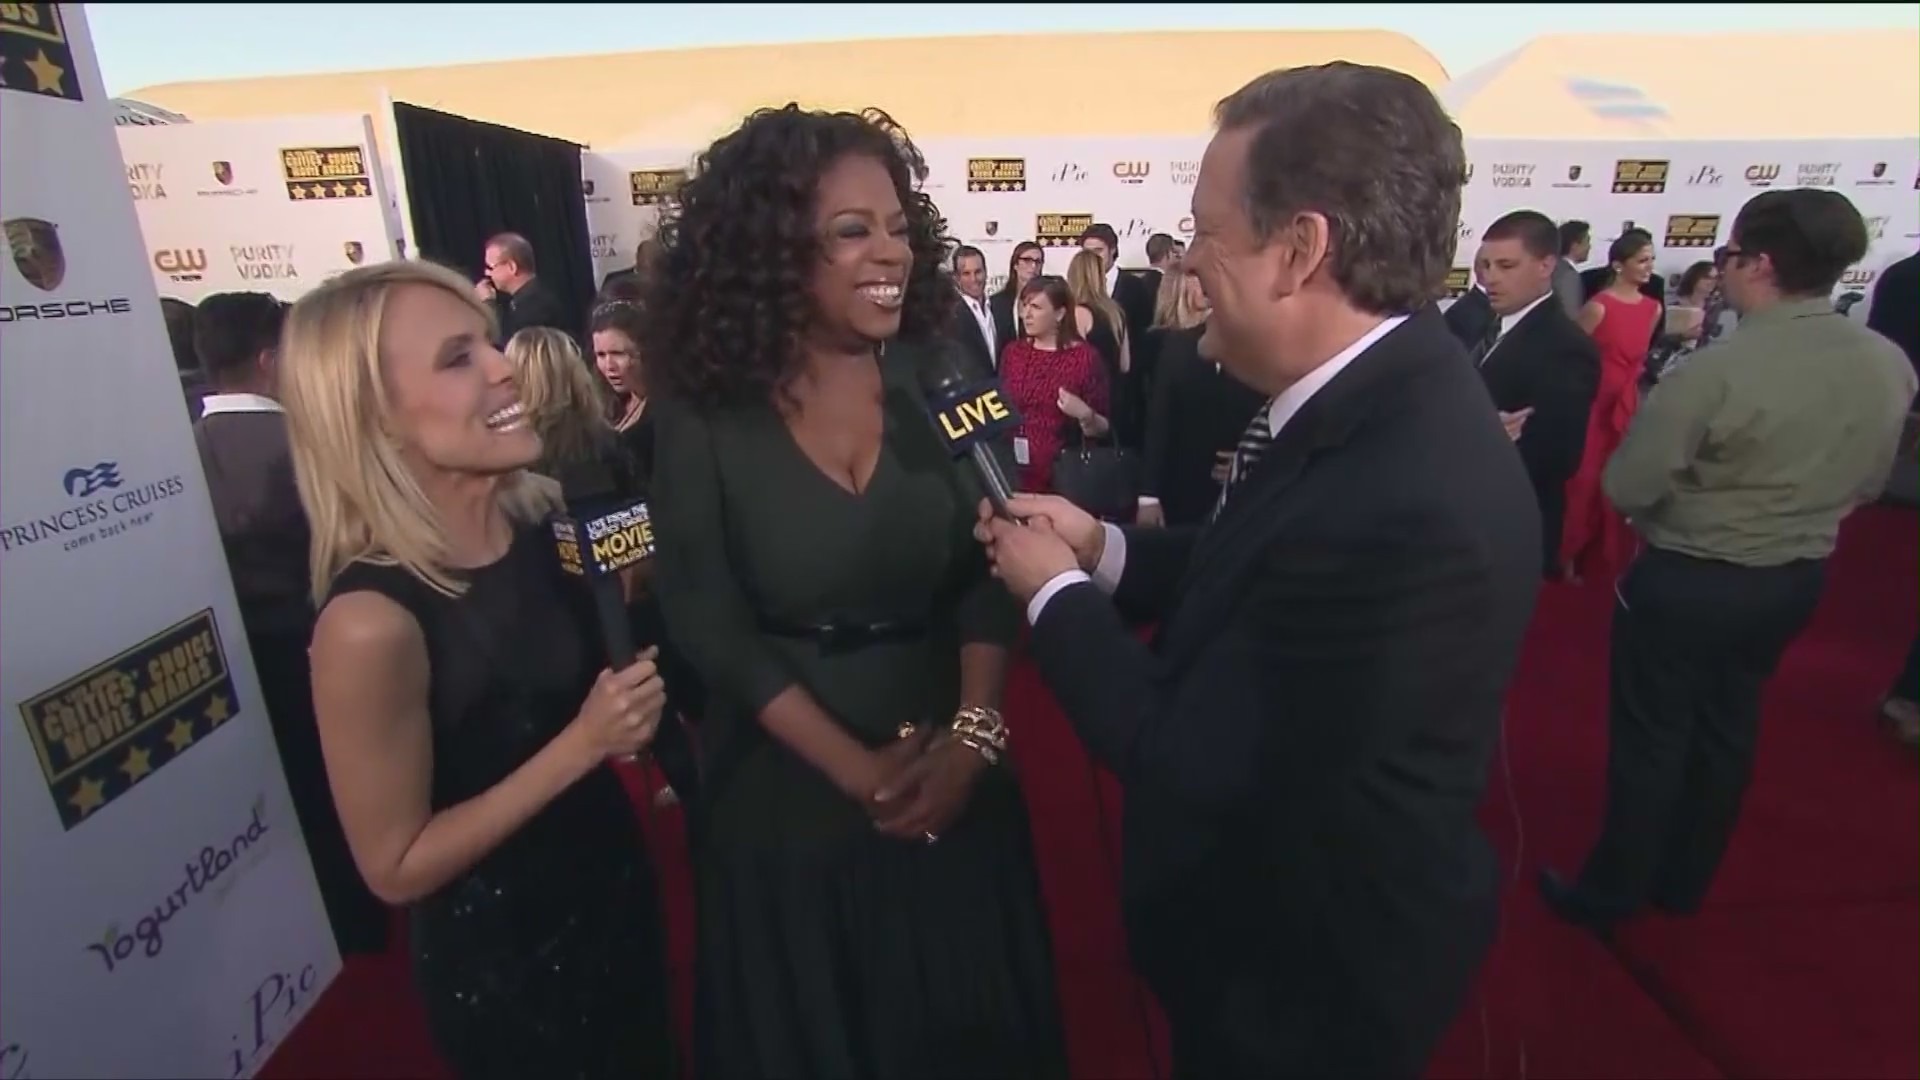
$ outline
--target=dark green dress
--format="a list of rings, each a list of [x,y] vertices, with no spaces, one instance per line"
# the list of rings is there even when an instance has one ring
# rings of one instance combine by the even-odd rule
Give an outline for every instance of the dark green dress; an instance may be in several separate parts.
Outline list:
[[[863,743],[885,745],[902,722],[946,723],[957,709],[960,644],[1013,641],[1020,617],[970,536],[977,495],[932,432],[913,370],[925,347],[894,346],[884,358],[885,446],[866,492],[851,494],[812,464],[771,405],[704,413],[680,402],[658,401],[654,509],[659,541],[657,585],[671,633],[706,682],[711,696],[699,725],[704,795],[695,853],[698,915],[696,1070],[702,1077],[1059,1077],[1065,1070],[1050,949],[1021,794],[1005,766],[984,772],[964,813],[933,846],[880,836],[862,809],[759,726],[757,712],[787,687],[798,684]],[[923,626],[919,635],[839,648],[792,634],[792,627],[848,623]]]

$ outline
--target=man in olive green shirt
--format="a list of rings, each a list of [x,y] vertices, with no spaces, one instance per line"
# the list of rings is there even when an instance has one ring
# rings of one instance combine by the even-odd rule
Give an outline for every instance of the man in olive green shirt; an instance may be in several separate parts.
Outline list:
[[[1702,903],[1733,831],[1751,771],[1763,685],[1813,614],[1842,517],[1877,496],[1888,474],[1917,378],[1897,346],[1835,312],[1829,297],[1841,274],[1868,251],[1865,223],[1847,198],[1830,190],[1796,189],[1765,192],[1746,203],[1735,220],[1720,287],[1742,319],[1732,336],[1703,350],[1657,386],[1604,470],[1603,489],[1647,543],[1618,586],[1611,640],[1610,756],[1605,827],[1575,883],[1545,871],[1540,884],[1551,909],[1567,920],[1601,930],[1651,904],[1673,914],[1691,913]]]

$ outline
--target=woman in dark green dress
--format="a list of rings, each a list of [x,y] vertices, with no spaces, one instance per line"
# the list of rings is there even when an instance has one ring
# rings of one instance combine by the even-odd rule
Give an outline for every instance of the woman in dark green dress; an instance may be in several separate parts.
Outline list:
[[[1018,615],[969,537],[978,496],[947,456],[925,412],[915,368],[929,356],[954,294],[939,270],[945,243],[936,208],[912,186],[924,163],[884,114],[810,113],[791,107],[760,112],[705,153],[662,232],[663,258],[645,301],[644,351],[660,376],[653,506],[659,541],[657,585],[670,631],[711,690],[700,728],[704,809],[695,855],[698,884],[697,1072],[704,1077],[1047,1077],[1065,1073],[1051,958],[1020,790],[1008,770],[998,701]]]

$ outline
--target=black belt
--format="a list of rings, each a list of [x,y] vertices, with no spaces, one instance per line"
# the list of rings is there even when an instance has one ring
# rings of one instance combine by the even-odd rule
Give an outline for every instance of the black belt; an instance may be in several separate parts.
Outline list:
[[[928,629],[925,623],[899,620],[860,623],[856,622],[836,621],[813,624],[790,623],[763,617],[758,621],[761,631],[778,637],[813,640],[818,643],[823,651],[834,652],[855,651],[874,644],[915,640],[926,635]]]

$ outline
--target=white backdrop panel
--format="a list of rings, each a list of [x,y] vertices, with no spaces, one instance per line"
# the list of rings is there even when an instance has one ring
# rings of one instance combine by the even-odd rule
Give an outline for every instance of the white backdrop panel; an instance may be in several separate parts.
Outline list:
[[[8,1077],[250,1077],[338,971],[339,960],[278,762],[185,411],[107,101],[80,5],[9,4],[0,9],[0,207],[12,259],[0,269],[0,639],[6,643],[0,722],[0,1060]],[[204,171],[168,196],[189,200]],[[185,125],[122,132],[192,131]]]
[[[369,118],[363,114],[117,128],[128,188],[134,197],[153,279],[160,294],[194,302],[211,293],[241,290],[268,292],[291,301],[334,274],[363,263],[384,261],[400,255],[397,220]]]

